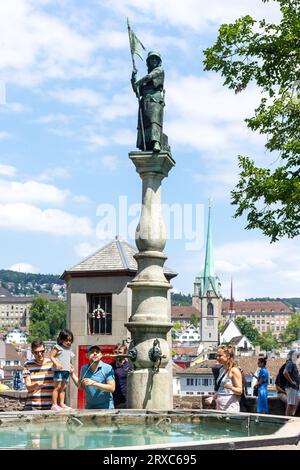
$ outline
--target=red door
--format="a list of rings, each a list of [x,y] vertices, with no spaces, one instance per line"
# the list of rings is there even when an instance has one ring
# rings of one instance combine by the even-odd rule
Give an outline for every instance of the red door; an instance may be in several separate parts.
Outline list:
[[[78,346],[78,378],[80,375],[80,371],[82,366],[88,363],[87,356],[86,358],[87,351],[90,346],[91,345],[82,345]],[[85,408],[85,390],[80,388],[79,390],[78,388],[77,403],[78,408],[83,409]],[[101,345],[101,350],[103,354],[113,354],[114,352],[115,346],[113,345]],[[101,361],[108,363],[113,363],[115,359],[111,358],[107,358],[103,357]]]

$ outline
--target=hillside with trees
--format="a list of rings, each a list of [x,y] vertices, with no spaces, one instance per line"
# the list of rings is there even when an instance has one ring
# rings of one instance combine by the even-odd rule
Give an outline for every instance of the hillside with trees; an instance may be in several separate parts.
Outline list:
[[[65,284],[59,275],[49,274],[41,274],[25,273],[9,270],[2,269],[0,272],[0,283],[1,287],[6,288],[12,295],[25,295],[23,296],[37,295],[41,293],[50,293],[59,297],[60,298],[64,298],[65,294]]]

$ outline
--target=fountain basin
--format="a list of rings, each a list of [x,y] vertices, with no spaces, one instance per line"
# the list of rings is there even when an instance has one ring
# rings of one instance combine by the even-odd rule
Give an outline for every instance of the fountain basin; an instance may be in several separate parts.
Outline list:
[[[237,449],[288,444],[297,444],[300,438],[300,418],[244,413],[235,414],[211,410],[192,411],[186,410],[162,412],[158,410],[73,410],[64,412],[21,412],[0,413],[0,449],[80,449],[84,450],[95,449],[103,450],[114,449],[118,450],[149,449]]]

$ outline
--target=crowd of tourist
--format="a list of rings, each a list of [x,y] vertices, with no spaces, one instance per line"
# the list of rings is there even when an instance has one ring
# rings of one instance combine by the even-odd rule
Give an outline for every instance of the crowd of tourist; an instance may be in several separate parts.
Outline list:
[[[23,374],[28,394],[25,410],[42,410],[63,411],[71,408],[65,404],[66,386],[71,378],[77,387],[85,390],[87,409],[97,409],[126,408],[126,400],[127,374],[132,368],[126,357],[126,346],[118,344],[115,349],[115,353],[105,357],[113,358],[115,362],[111,365],[102,361],[101,346],[93,345],[88,348],[86,356],[89,363],[82,366],[78,377],[75,373],[72,361],[74,354],[71,350],[73,335],[71,331],[64,329],[59,334],[56,344],[51,351],[50,358],[45,356],[45,346],[42,340],[32,341],[31,348],[33,358],[24,364]]]
[[[97,409],[126,408],[127,384],[127,376],[133,367],[126,357],[127,350],[124,343],[116,345],[114,354],[104,356],[114,361],[111,365],[103,361],[103,356],[100,345],[93,345],[88,348],[86,356],[88,363],[82,366],[78,377],[75,373],[72,361],[74,354],[71,350],[73,335],[71,331],[64,329],[59,334],[57,341],[50,354],[50,358],[45,356],[45,347],[43,341],[39,340],[33,341],[31,347],[33,358],[24,364],[23,374],[28,394],[25,410],[45,410],[62,411],[70,408],[65,402],[67,384],[71,378],[77,387],[85,390],[86,404],[86,409]],[[217,365],[212,369],[215,381],[215,392],[210,401],[215,400],[216,409],[231,412],[239,412],[241,403],[246,404],[247,388],[244,374],[235,357],[233,345],[220,345],[216,353]],[[296,350],[292,350],[288,353],[286,362],[280,367],[275,382],[278,398],[285,403],[285,415],[290,416],[295,415],[298,406],[299,376],[297,362],[300,355]],[[251,374],[256,380],[253,390],[257,400],[257,413],[268,413],[268,390],[269,376],[266,357],[259,357],[257,365],[259,369]]]

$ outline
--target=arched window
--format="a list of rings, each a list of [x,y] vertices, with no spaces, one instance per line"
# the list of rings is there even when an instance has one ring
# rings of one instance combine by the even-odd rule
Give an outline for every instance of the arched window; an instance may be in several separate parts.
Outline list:
[[[214,312],[214,308],[212,303],[210,303],[212,302],[208,303],[207,308],[207,315],[212,316],[213,316]]]

